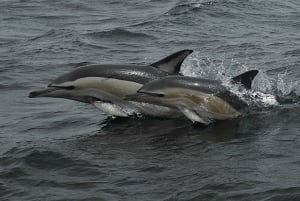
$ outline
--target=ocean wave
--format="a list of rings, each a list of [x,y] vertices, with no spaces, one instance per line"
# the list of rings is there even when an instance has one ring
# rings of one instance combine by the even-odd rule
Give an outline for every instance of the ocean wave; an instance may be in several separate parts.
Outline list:
[[[54,170],[62,170],[64,175],[69,176],[86,176],[88,177],[101,174],[103,173],[98,170],[96,166],[87,161],[67,156],[59,152],[54,151],[50,150],[45,150],[37,148],[19,148],[15,147],[8,151],[2,155],[0,164],[3,168],[3,171],[0,171],[0,177],[5,178],[17,178],[21,177],[28,176],[36,170],[43,170],[47,171]],[[32,168],[34,169],[29,169],[29,167]],[[33,172],[29,171],[32,170]]]
[[[286,56],[288,56],[299,57],[300,55],[300,49],[295,49],[293,50],[287,51],[283,54]]]
[[[29,166],[34,168],[47,170],[52,169],[62,169],[67,167],[82,166],[87,165],[87,162],[81,161],[75,159],[69,158],[60,153],[46,150],[44,151],[35,150],[23,157],[23,159],[24,163]]]
[[[121,40],[125,41],[130,40],[143,40],[148,39],[146,40],[153,39],[156,37],[143,33],[131,31],[121,28],[116,28],[111,30],[106,31],[94,32],[86,34],[85,35],[89,37],[95,38],[99,38],[115,40]]]
[[[28,85],[27,87],[25,83],[18,83],[2,84],[0,82],[0,91],[11,90],[15,90],[28,89]],[[10,82],[14,82],[13,80]]]
[[[230,200],[254,200],[273,201],[278,201],[282,200],[295,201],[299,200],[300,196],[299,192],[300,188],[291,186],[292,187],[284,188],[277,188],[275,187],[268,190],[260,190],[254,189],[253,188],[254,192],[244,192],[246,193],[238,192],[234,194],[236,195],[228,196],[227,199]],[[248,198],[251,197],[251,199]]]
[[[192,12],[199,11],[204,6],[208,6],[213,4],[213,2],[211,1],[201,1],[195,2],[197,1],[190,1],[192,2],[181,3],[176,5],[168,11],[165,13],[168,15],[178,15],[187,13]]]
[[[32,38],[28,39],[28,41],[33,41],[42,40],[48,38],[54,39],[65,38],[73,38],[77,36],[79,34],[75,34],[74,31],[69,30],[65,29],[52,29],[50,30]]]
[[[71,157],[55,151],[36,148],[14,148],[2,155],[0,163],[1,170],[0,171],[0,178],[7,182],[2,185],[0,184],[0,190],[2,190],[0,194],[1,198],[8,198],[21,196],[23,201],[31,198],[32,194],[26,190],[29,187],[37,190],[40,188],[55,188],[63,191],[68,190],[72,191],[76,189],[81,190],[95,188],[99,182],[93,178],[102,175],[102,179],[108,176],[97,168],[98,167],[85,160],[78,158]],[[33,195],[42,198],[49,198],[48,195]]]

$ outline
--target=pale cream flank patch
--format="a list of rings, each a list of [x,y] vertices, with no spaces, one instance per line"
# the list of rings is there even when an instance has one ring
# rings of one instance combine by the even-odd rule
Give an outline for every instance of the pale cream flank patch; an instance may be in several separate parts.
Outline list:
[[[101,90],[119,97],[123,97],[127,95],[136,93],[138,89],[139,89],[144,85],[135,82],[122,80],[110,78],[98,77],[87,77],[85,78],[81,78],[76,80],[72,82],[72,85],[76,87],[78,89],[89,88],[93,88]]]
[[[212,94],[209,94],[189,89],[175,88],[170,89],[164,90],[165,96],[161,100],[173,106],[178,106],[185,107],[191,110],[197,111],[201,119],[204,117],[222,120],[236,117],[240,115],[240,112],[233,108],[230,104],[218,97]]]

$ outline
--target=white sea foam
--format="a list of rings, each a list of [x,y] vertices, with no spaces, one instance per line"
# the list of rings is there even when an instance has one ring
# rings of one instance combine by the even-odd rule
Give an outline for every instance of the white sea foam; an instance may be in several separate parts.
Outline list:
[[[258,107],[267,107],[277,105],[279,104],[277,98],[285,97],[293,93],[297,92],[296,89],[300,87],[298,87],[298,82],[294,81],[288,80],[288,75],[287,71],[278,74],[276,78],[268,76],[264,71],[259,71],[259,73],[253,81],[252,90],[247,90],[243,89],[239,86],[230,82],[231,78],[237,75],[245,72],[252,69],[258,69],[260,68],[251,67],[244,63],[238,61],[234,59],[227,59],[223,58],[213,59],[209,57],[203,57],[200,52],[194,52],[191,56],[187,58],[183,65],[182,69],[182,73],[187,76],[199,77],[201,78],[219,80],[232,92],[237,95],[246,102],[249,106]]]

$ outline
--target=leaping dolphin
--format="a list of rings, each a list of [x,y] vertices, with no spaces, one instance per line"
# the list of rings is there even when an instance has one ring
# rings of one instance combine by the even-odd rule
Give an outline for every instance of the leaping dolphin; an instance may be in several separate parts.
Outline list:
[[[88,65],[77,68],[74,70],[60,76],[50,83],[46,89],[37,91],[32,91],[29,95],[30,98],[41,97],[48,97],[63,98],[92,104],[108,115],[113,116],[120,116],[125,117],[137,113],[153,116],[166,116],[175,111],[166,107],[157,106],[141,103],[131,102],[123,100],[124,97],[131,94],[135,94],[143,85],[150,81],[158,79],[168,75],[174,75],[178,74],[182,63],[187,56],[194,51],[186,49],[172,54],[156,62],[149,65],[136,65],[130,64],[122,65]]]
[[[183,76],[168,76],[157,80],[151,81],[138,90],[138,93],[127,96],[126,100],[129,100],[149,103],[178,109],[188,118],[194,122],[199,122],[203,124],[208,124],[215,120],[222,120],[234,118],[241,115],[242,111],[248,106],[246,102],[222,85],[221,81]],[[241,84],[246,89],[251,89],[251,85],[252,81],[259,71],[255,70],[251,70],[231,79],[231,82]]]

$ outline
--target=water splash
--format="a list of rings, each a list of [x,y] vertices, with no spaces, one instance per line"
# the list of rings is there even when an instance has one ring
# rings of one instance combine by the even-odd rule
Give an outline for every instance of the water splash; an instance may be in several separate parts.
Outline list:
[[[216,2],[212,0],[190,0],[189,4],[193,7],[196,8],[198,8],[204,5],[212,5]]]
[[[277,90],[278,94],[283,95],[281,96],[286,96],[290,94],[293,90],[293,89],[297,84],[298,86],[298,81],[292,82],[294,81],[288,80],[288,71],[286,70],[287,71],[278,74],[276,85],[277,85]]]
[[[277,75],[276,86],[276,92],[278,99],[280,103],[299,103],[300,99],[299,91],[296,90],[299,89],[299,81],[294,81],[289,79],[289,75],[288,70],[284,70],[286,71],[280,73]]]
[[[203,57],[200,52],[195,52],[183,63],[182,70],[182,74],[189,76],[218,80],[222,82],[224,86],[228,87],[230,91],[237,95],[246,102],[249,106],[254,107],[268,107],[276,105],[280,103],[292,103],[299,102],[299,95],[296,94],[296,90],[298,87],[298,81],[293,81],[289,80],[287,71],[278,74],[277,77],[271,77],[261,70],[253,81],[252,90],[246,90],[242,88],[238,85],[234,84],[230,81],[231,78],[237,75],[245,72],[252,69],[257,69],[254,67],[248,67],[247,62],[243,63],[234,59],[227,59],[224,54],[222,57],[223,58],[215,59],[208,57]]]

